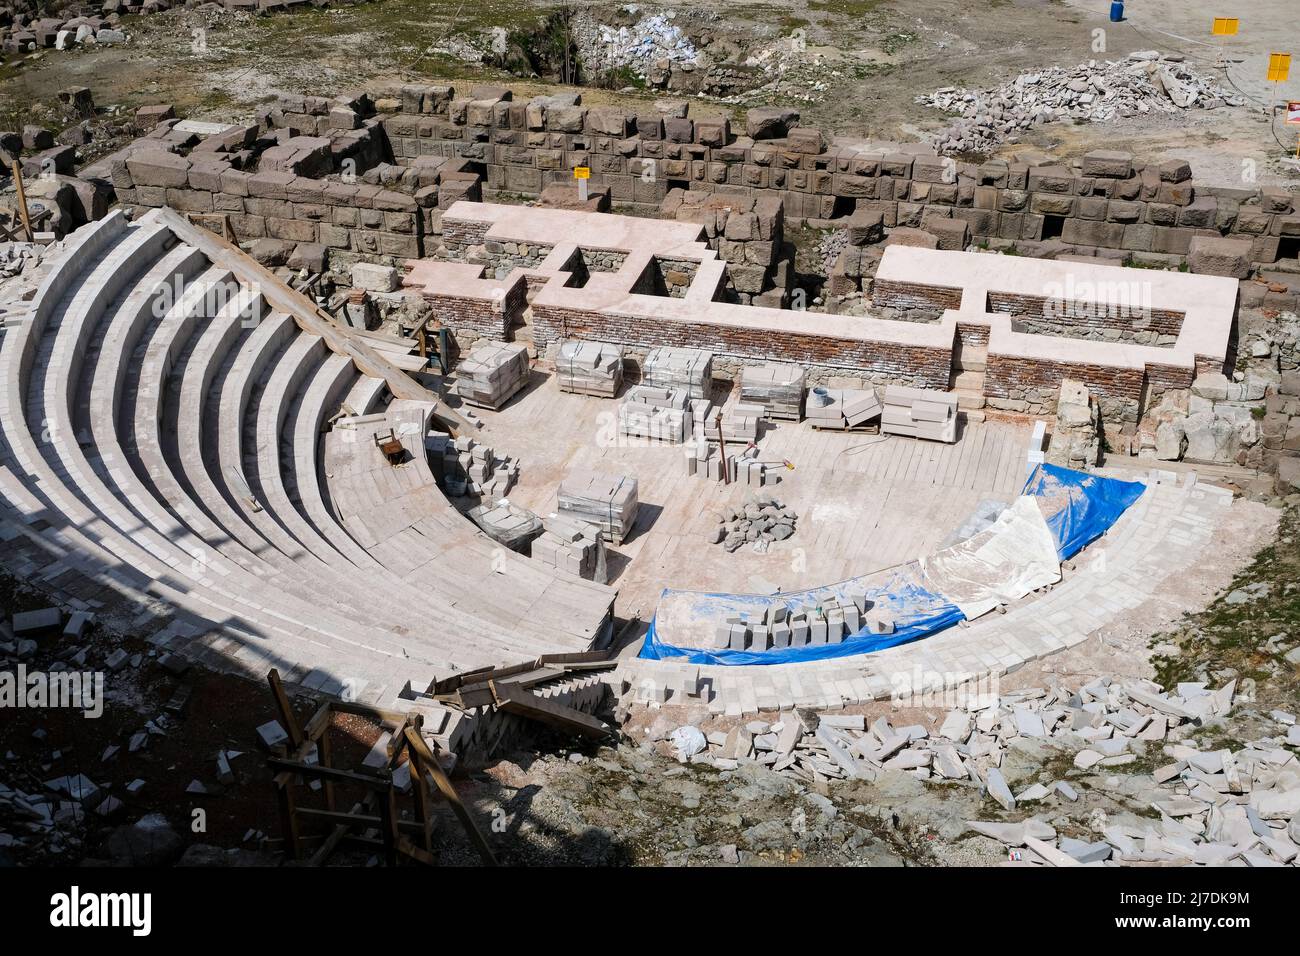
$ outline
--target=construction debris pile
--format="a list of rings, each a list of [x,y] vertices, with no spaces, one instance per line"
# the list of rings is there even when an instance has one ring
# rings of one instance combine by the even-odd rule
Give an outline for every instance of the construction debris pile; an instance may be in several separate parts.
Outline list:
[[[448,436],[435,434],[426,439],[426,448],[436,461],[440,455],[444,490],[450,497],[460,497],[470,494],[496,499],[503,498],[518,479],[520,465],[509,456],[498,458],[492,449],[469,436],[459,436],[453,440]]]
[[[684,31],[674,23],[675,15],[671,12],[642,17],[632,25],[616,27],[602,24],[597,26],[594,40],[584,53],[584,61],[588,66],[604,70],[627,68],[644,80],[653,72],[665,72],[671,64],[693,64],[699,59],[699,52]]]
[[[681,760],[729,771],[749,760],[810,783],[842,779],[875,780],[886,771],[902,771],[926,781],[976,787],[1003,810],[1022,812],[1059,801],[1078,802],[1094,784],[1088,777],[1149,760],[1157,747],[1167,759],[1148,776],[1134,775],[1124,789],[1153,815],[1140,826],[1109,823],[1099,810],[1091,824],[1102,839],[1090,841],[1058,836],[1054,827],[1033,817],[1014,823],[969,821],[968,829],[1022,850],[1019,862],[1057,866],[1107,862],[1123,865],[1295,865],[1300,849],[1300,729],[1293,714],[1275,710],[1266,717],[1277,730],[1240,748],[1203,751],[1192,745],[1197,730],[1220,722],[1233,710],[1236,680],[1214,691],[1200,683],[1183,683],[1171,694],[1149,681],[1116,682],[1102,677],[1074,692],[1060,688],[1030,688],[1002,696],[973,694],[964,706],[950,711],[934,732],[920,724],[895,727],[883,716],[868,726],[863,715],[821,715],[803,710],[782,714],[775,723],[757,720],[705,735],[692,747],[681,744],[696,738],[679,730],[672,735]],[[1071,778],[1030,783],[1014,793],[1006,778],[1025,753],[1040,759],[1054,751],[1073,754]]]
[[[606,343],[575,341],[561,342],[554,361],[558,387],[563,391],[612,398],[616,397],[621,389],[623,378],[623,356],[621,347]]]
[[[747,500],[740,506],[726,508],[718,517],[718,525],[714,535],[714,543],[719,543],[729,552],[734,552],[747,543],[753,545],[756,551],[765,551],[772,543],[790,538],[795,533],[798,514],[775,497],[755,497]]]
[[[603,584],[608,582],[607,556],[601,528],[594,524],[554,514],[544,519],[544,532],[532,542],[531,558],[591,581]]]
[[[1187,66],[1179,54],[1163,56],[1156,51],[1138,51],[1117,62],[1091,60],[1072,69],[1056,68],[1023,73],[1008,83],[984,91],[949,86],[917,97],[916,102],[961,115],[955,122],[933,134],[933,144],[942,153],[987,152],[1033,126],[1065,119],[1092,122],[1107,122],[1155,113],[1173,113],[1191,108],[1204,109],[1243,105],[1243,97],[1220,87],[1216,79]]]
[[[618,545],[629,535],[635,522],[638,508],[638,484],[636,478],[579,470],[568,475],[561,483],[558,496],[558,510],[561,516],[596,525],[607,540]]]
[[[77,45],[93,46],[98,45],[111,46],[127,42],[129,36],[121,27],[120,12],[128,11],[125,3],[115,3],[110,1],[103,4],[103,15],[77,16],[72,18],[14,14],[8,26],[0,29],[0,51],[6,54],[24,54],[47,48],[63,51]]]
[[[457,365],[456,393],[462,400],[470,404],[495,410],[500,408],[528,383],[530,369],[527,348],[522,344],[489,342],[478,346]]]
[[[21,274],[29,268],[39,263],[43,257],[44,247],[33,243],[18,242],[0,243],[0,278],[10,278]]]

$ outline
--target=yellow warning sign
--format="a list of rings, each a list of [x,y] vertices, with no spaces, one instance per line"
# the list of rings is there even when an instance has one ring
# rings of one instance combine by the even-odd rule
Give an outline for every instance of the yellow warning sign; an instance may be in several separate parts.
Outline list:
[[[590,178],[590,167],[579,166],[574,168],[573,172],[575,179],[579,179],[581,180]]]
[[[1289,76],[1289,69],[1291,61],[1291,53],[1270,53],[1267,80],[1274,83],[1286,82]]]
[[[1237,35],[1239,31],[1239,18],[1213,18],[1212,35],[1221,36],[1230,36]]]

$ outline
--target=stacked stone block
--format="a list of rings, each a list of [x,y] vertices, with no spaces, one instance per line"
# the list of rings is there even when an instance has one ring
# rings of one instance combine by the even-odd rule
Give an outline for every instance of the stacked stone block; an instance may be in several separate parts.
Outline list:
[[[779,197],[730,192],[703,193],[677,188],[668,193],[660,209],[661,217],[697,223],[703,226],[707,243],[728,265],[728,290],[736,302],[775,308],[787,308],[794,277],[794,247],[784,240],[784,211]]]
[[[775,195],[796,226],[808,220],[840,221],[860,209],[880,214],[884,227],[923,228],[939,236],[941,248],[960,248],[966,241],[1018,244],[1055,240],[1080,252],[1110,250],[1123,254],[1188,257],[1194,239],[1228,236],[1250,242],[1249,261],[1262,264],[1293,257],[1300,234],[1300,216],[1293,196],[1282,189],[1196,186],[1188,163],[1178,160],[1145,163],[1122,151],[1094,151],[1073,164],[991,161],[980,164],[952,160],[908,145],[882,144],[877,148],[829,141],[819,130],[782,123],[782,137],[758,139],[733,133],[726,118],[680,116],[582,105],[577,95],[513,101],[505,90],[476,90],[469,96],[419,97],[420,112],[407,109],[383,119],[395,155],[406,160],[430,154],[471,161],[484,169],[484,196],[515,194],[537,196],[549,183],[570,182],[574,166],[589,166],[593,185],[609,189],[614,206],[652,214],[673,190]]]

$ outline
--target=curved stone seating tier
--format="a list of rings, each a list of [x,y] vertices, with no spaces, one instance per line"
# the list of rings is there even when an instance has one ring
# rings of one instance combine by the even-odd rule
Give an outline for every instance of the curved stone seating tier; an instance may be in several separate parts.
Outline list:
[[[67,252],[50,262],[25,318],[0,334],[0,535],[10,568],[62,595],[68,607],[100,610],[115,622],[157,622],[144,632],[154,644],[214,666],[261,676],[270,665],[299,686],[389,702],[408,680],[416,687],[460,669],[522,662],[549,653],[586,650],[609,633],[613,590],[565,580],[513,554],[498,568],[498,549],[448,503],[437,489],[422,445],[432,412],[455,417],[362,339],[327,321],[314,307],[231,247],[164,209],[130,223],[118,212],[76,233]],[[336,417],[380,411],[391,392],[401,396],[388,415],[417,453],[409,464],[395,469],[379,454],[373,435],[354,430],[346,457],[356,470],[342,510],[322,459],[348,429],[323,432]],[[478,743],[502,731],[481,720],[444,720],[446,734]],[[575,699],[591,692],[589,682],[573,680],[562,691]]]
[[[326,437],[325,477],[327,492],[345,527],[388,571],[428,592],[450,596],[447,611],[466,635],[466,645],[495,648],[509,642],[532,650],[564,633],[572,651],[590,646],[608,637],[613,592],[609,587],[545,572],[542,566],[496,545],[452,507],[437,487],[425,454],[415,454],[405,466],[392,467],[377,446],[374,437],[393,431],[408,449],[422,450],[432,408],[425,403],[396,400],[389,407],[384,420],[331,431]],[[429,615],[444,613],[430,606]]]
[[[1194,472],[1181,485],[1154,481],[1106,534],[1074,559],[1079,567],[1047,593],[1012,604],[1006,614],[987,614],[964,627],[953,627],[921,640],[869,654],[824,661],[773,666],[701,666],[669,661],[630,659],[619,664],[615,687],[630,702],[707,705],[715,713],[737,715],[786,710],[798,706],[833,708],[916,693],[942,691],[994,679],[1032,661],[1083,642],[1118,615],[1149,600],[1163,580],[1170,579],[1195,563],[1209,546],[1233,495],[1227,489],[1196,483]]]
[[[255,581],[245,580],[241,569],[204,547],[203,543],[162,509],[130,468],[95,471],[78,443],[57,440],[46,445],[59,455],[83,502],[103,516],[120,535],[145,544],[155,556],[176,568],[188,561],[191,575],[217,574],[203,583],[210,592],[245,617],[276,627],[305,627],[304,638],[354,644],[361,649],[399,654],[402,648],[385,632],[350,626],[346,620],[331,621],[329,613],[306,603],[299,607],[289,602],[263,607],[255,601],[259,594]],[[47,339],[53,338],[52,367],[45,366],[44,411],[55,435],[73,434],[70,407],[81,370],[76,344],[96,337],[103,313],[112,307],[109,295],[129,282],[132,271],[150,249],[161,249],[164,231],[144,226],[127,234],[120,248],[99,263],[86,282],[97,293],[77,296]],[[177,339],[191,331],[214,298],[211,291],[233,278],[227,270],[212,268],[182,290],[156,324],[156,334],[146,350],[135,398],[141,421],[159,421],[156,408],[163,385],[157,377],[175,353]],[[150,472],[165,468],[161,461],[143,463]]]
[[[321,364],[305,389],[295,414],[291,448],[294,481],[291,491],[292,502],[308,524],[353,565],[376,570],[381,565],[341,528],[336,517],[329,510],[324,497],[320,469],[321,448],[320,437],[326,420],[338,411],[354,388],[365,381],[382,394],[384,386],[383,380],[359,376],[352,362],[344,356],[329,354]]]

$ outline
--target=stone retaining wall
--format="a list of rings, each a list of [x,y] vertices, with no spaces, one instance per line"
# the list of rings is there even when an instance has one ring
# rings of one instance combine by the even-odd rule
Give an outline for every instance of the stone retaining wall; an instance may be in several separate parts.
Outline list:
[[[382,118],[398,160],[434,155],[478,163],[484,174],[484,197],[506,192],[536,196],[546,184],[569,181],[574,166],[589,166],[592,183],[609,189],[614,203],[639,212],[654,213],[671,189],[736,191],[778,196],[792,220],[834,220],[863,209],[881,213],[886,226],[924,226],[945,219],[964,221],[975,240],[1034,241],[1056,238],[1081,250],[1104,249],[1185,257],[1195,236],[1232,236],[1250,240],[1250,258],[1257,263],[1274,263],[1282,252],[1294,259],[1300,228],[1295,196],[1277,188],[1195,185],[1189,164],[1178,160],[1146,163],[1119,151],[1097,151],[1072,164],[991,161],[980,164],[960,162],[909,146],[831,142],[818,130],[784,124],[764,127],[758,139],[733,133],[727,116],[665,116],[658,111],[582,106],[576,97],[541,97],[518,103],[502,88],[478,88],[467,97],[443,86],[421,95],[403,93],[401,112]]]

